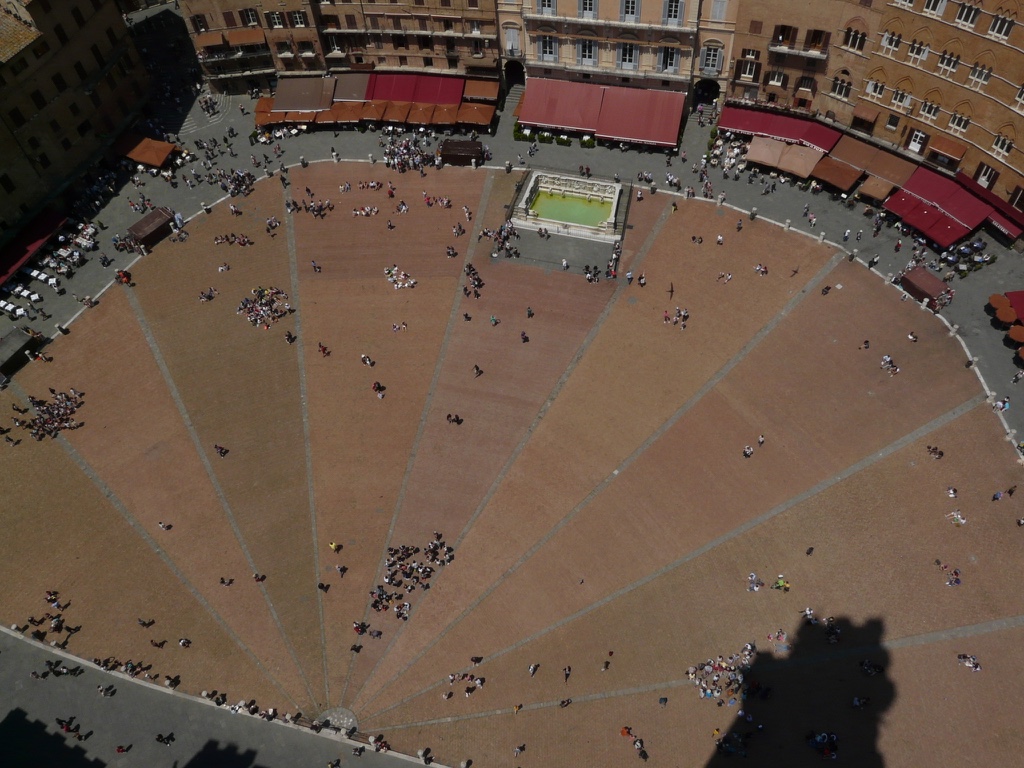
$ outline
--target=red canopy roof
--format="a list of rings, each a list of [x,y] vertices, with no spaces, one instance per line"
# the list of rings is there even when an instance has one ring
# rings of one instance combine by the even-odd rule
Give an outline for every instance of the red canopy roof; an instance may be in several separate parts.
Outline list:
[[[1015,240],[1024,234],[1024,230],[1012,221],[1004,216],[998,211],[994,210],[988,219],[991,224],[1012,240]]]
[[[520,105],[519,120],[523,124],[551,129],[593,133],[600,138],[673,147],[677,143],[685,98],[685,93],[589,84],[531,77]]]
[[[803,144],[827,153],[839,142],[842,133],[812,120],[777,113],[731,106],[725,106],[718,124],[719,131],[732,131],[745,134],[765,136],[785,141]]]
[[[898,215],[907,224],[917,229],[926,237],[944,249],[966,236],[974,228],[966,226],[939,208],[901,189],[884,202],[884,208]]]
[[[1000,198],[990,190],[982,186],[962,172],[957,172],[956,179],[958,183],[973,194],[994,207],[1004,217],[1020,227],[1024,227],[1024,211],[1019,210],[1006,201]]]
[[[379,100],[399,102],[415,102],[431,104],[460,104],[465,83],[463,78],[432,75],[390,74],[371,74],[366,88],[366,100]]]
[[[993,211],[992,207],[965,190],[953,180],[921,166],[904,185],[904,190],[940,208],[970,231],[978,227]]]
[[[64,214],[55,210],[45,210],[39,214],[21,231],[17,237],[0,252],[0,285],[5,283],[31,258],[44,246],[48,239],[59,231],[68,220]]]
[[[531,78],[522,99],[519,120],[523,124],[553,129],[585,132],[595,130],[599,121],[603,91],[599,86],[559,80]]]
[[[675,146],[678,142],[685,97],[685,93],[617,87],[605,87],[596,128],[596,135],[601,138],[665,146]]]

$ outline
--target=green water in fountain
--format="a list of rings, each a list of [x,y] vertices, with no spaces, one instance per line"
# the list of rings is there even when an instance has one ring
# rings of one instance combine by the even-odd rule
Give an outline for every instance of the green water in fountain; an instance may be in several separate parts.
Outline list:
[[[530,207],[540,218],[574,224],[596,227],[601,225],[611,217],[612,206],[610,202],[595,200],[589,201],[585,198],[568,195],[554,194],[544,191],[539,191],[531,203]]]

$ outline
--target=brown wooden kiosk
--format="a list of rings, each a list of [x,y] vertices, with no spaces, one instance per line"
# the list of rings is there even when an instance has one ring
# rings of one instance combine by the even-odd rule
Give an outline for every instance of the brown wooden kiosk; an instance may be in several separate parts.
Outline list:
[[[949,304],[953,296],[953,291],[940,279],[924,266],[918,266],[904,274],[900,281],[900,285],[906,292],[919,301],[927,301],[928,308],[937,311]]]

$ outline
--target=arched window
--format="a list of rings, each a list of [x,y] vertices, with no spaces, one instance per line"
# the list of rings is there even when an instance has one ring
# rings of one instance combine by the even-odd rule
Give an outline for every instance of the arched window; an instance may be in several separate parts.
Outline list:
[[[862,51],[864,47],[866,39],[866,33],[855,29],[851,27],[847,27],[844,34],[843,47],[853,50]]]

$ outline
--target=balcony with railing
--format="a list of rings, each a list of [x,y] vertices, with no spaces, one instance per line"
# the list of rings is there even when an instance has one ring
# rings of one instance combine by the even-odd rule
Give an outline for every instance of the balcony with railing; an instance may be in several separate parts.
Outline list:
[[[660,23],[642,20],[638,17],[621,17],[617,19],[610,19],[582,16],[560,16],[541,12],[529,11],[524,7],[522,18],[533,27],[539,24],[549,25],[555,23],[587,27],[612,27],[636,32],[643,31],[655,31],[665,34],[675,33],[682,36],[695,34],[697,30],[693,27],[684,26],[683,20],[673,19],[662,19]]]

